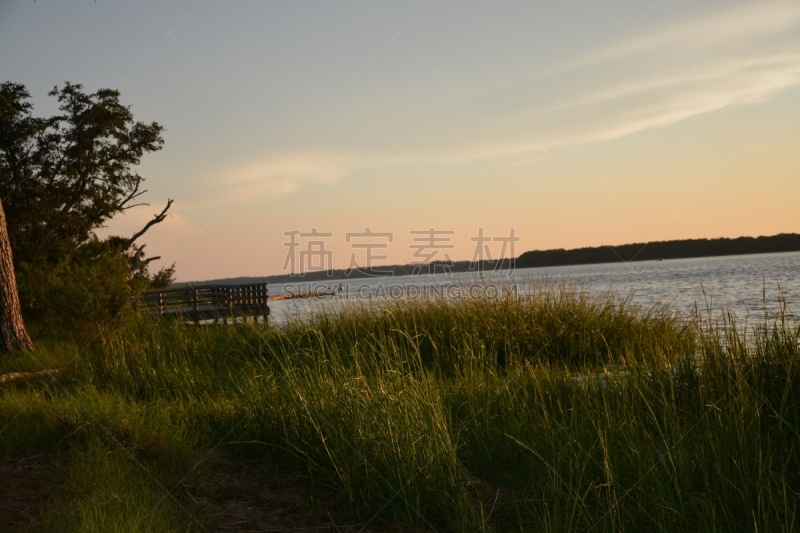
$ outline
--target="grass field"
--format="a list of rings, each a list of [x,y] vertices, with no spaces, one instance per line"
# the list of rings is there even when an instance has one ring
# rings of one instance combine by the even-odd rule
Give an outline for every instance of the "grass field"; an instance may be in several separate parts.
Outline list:
[[[18,380],[0,386],[0,474],[8,482],[0,492],[5,524],[12,531],[620,531],[798,531],[800,491],[800,330],[787,311],[749,325],[679,316],[664,306],[645,310],[606,295],[588,295],[568,287],[544,284],[532,293],[492,300],[432,301],[349,307],[337,314],[319,313],[281,328],[250,325],[199,327],[140,320],[87,346],[39,334],[36,353],[7,356],[0,363],[2,373],[63,367],[61,374]]]

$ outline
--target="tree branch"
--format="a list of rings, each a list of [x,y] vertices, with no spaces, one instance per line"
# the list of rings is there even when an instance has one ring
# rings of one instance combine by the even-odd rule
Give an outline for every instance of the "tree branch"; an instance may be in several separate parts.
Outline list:
[[[148,204],[139,204],[128,206],[124,205],[136,198],[148,192],[147,190],[139,191],[142,180],[141,176],[136,175],[136,182],[133,186],[131,191],[128,196],[123,199],[116,204],[115,208],[121,211],[126,210],[139,205],[150,205]]]
[[[130,260],[130,264],[129,271],[131,275],[143,267],[147,266],[151,262],[162,258],[159,256],[155,256],[145,259],[139,259],[143,256],[142,252],[145,246],[144,244],[137,248],[135,252],[132,256]]]
[[[137,232],[128,240],[126,244],[122,249],[124,251],[128,250],[133,243],[145,233],[148,229],[154,225],[162,222],[166,217],[167,212],[173,203],[173,199],[168,199],[167,204],[160,214],[155,215],[141,230]]]
[[[137,203],[139,204],[135,204],[128,206],[123,207],[121,210],[126,210],[137,207],[142,206],[148,206],[151,204],[147,203]]]
[[[138,265],[142,266],[146,265],[153,261],[161,259],[161,256],[154,256],[140,261]]]

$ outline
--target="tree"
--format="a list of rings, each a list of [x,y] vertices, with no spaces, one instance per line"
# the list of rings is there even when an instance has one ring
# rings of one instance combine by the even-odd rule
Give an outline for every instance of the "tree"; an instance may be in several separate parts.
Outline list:
[[[33,350],[34,346],[25,328],[22,317],[20,303],[18,295],[11,248],[8,236],[6,219],[1,200],[0,202],[0,350],[7,351],[18,349]]]
[[[47,119],[33,117],[27,89],[21,84],[6,82],[0,85],[1,110],[0,115],[0,193],[5,203],[10,241],[19,262],[56,262],[67,252],[88,241],[93,232],[115,215],[138,205],[137,200],[147,191],[140,189],[144,179],[133,170],[145,153],[159,150],[163,147],[162,128],[158,123],[135,122],[130,108],[121,104],[117,90],[101,89],[91,94],[84,93],[82,85],[66,82],[62,88],[56,87],[48,94],[58,99],[60,114]]]
[[[3,273],[3,290],[10,294],[15,268],[23,311],[35,315],[49,304],[48,282],[54,288],[78,287],[89,292],[105,289],[100,286],[102,265],[112,265],[115,281],[120,274],[114,254],[122,255],[129,268],[115,287],[127,284],[130,289],[153,283],[168,284],[174,275],[174,264],[150,278],[147,267],[155,258],[145,258],[144,247],[134,244],[148,229],[164,220],[172,201],[141,230],[129,238],[115,237],[99,242],[94,232],[115,215],[140,205],[139,198],[148,191],[141,189],[144,179],[134,171],[144,154],[160,150],[163,146],[162,127],[157,123],[135,122],[130,108],[120,103],[120,94],[117,90],[101,89],[93,93],[85,92],[82,85],[68,82],[48,93],[59,101],[59,113],[49,118],[34,117],[29,93],[24,85],[6,82],[0,85],[0,198],[5,209],[4,233],[8,244],[1,252],[0,265],[13,265]]]

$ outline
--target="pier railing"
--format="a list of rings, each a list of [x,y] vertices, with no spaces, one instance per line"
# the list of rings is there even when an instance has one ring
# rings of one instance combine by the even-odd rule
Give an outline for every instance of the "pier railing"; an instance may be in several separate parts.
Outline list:
[[[144,291],[136,301],[136,306],[141,312],[168,317],[182,318],[194,321],[231,317],[243,317],[262,316],[266,318],[269,314],[267,283],[262,284],[189,286],[180,288]]]

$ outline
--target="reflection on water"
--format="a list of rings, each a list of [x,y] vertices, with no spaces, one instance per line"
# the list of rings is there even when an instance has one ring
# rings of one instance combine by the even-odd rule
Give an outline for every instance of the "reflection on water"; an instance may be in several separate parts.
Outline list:
[[[300,277],[296,284],[270,285],[270,294],[314,289],[334,293],[323,298],[281,300],[270,303],[271,315],[275,323],[284,323],[289,316],[304,316],[312,309],[324,308],[334,310],[353,301],[433,297],[463,297],[469,295],[469,287],[490,285],[498,288],[515,282],[518,291],[523,291],[539,280],[564,281],[578,285],[594,294],[610,290],[618,297],[630,297],[633,301],[646,307],[662,302],[684,313],[692,313],[695,303],[702,311],[708,303],[717,315],[723,307],[741,318],[763,316],[766,307],[772,313],[780,307],[779,294],[783,294],[790,310],[800,299],[800,252],[791,253],[654,261],[561,267],[518,269],[510,279],[505,273],[486,273],[482,281],[475,273],[444,274],[371,278],[342,281],[304,283]],[[492,297],[492,293],[484,290],[471,296]]]

